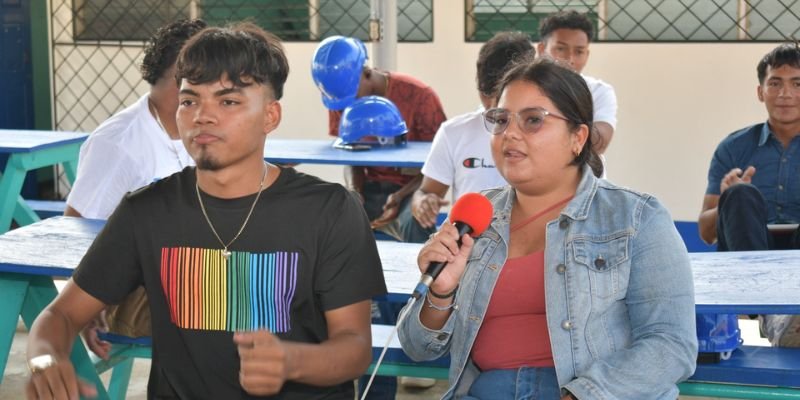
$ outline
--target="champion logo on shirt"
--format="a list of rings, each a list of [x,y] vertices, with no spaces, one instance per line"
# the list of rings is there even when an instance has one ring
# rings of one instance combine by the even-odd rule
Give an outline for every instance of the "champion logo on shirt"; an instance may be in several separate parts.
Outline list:
[[[495,168],[495,166],[489,163],[487,163],[485,159],[472,157],[471,158],[467,158],[463,160],[462,165],[466,168],[474,169],[479,168]]]
[[[233,251],[228,261],[222,254],[222,250],[182,247],[162,248],[161,259],[161,280],[169,308],[171,321],[179,327],[187,329],[226,331],[233,331],[266,329],[274,333],[288,332],[290,328],[290,309],[296,288],[299,253],[294,252],[253,253]]]

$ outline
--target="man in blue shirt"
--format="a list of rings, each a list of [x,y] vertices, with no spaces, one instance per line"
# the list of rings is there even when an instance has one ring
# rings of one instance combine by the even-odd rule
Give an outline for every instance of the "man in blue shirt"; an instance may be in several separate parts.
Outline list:
[[[732,133],[719,144],[712,158],[708,174],[708,183],[699,220],[699,228],[702,239],[708,243],[717,242],[719,251],[738,251],[800,248],[800,236],[796,227],[787,228],[787,224],[797,224],[800,220],[800,180],[797,175],[800,168],[800,45],[793,43],[781,44],[763,57],[757,68],[759,83],[757,93],[759,100],[766,105],[768,120]],[[790,318],[778,318],[774,324],[770,321],[774,316],[767,316],[763,327],[774,344],[786,345],[781,337],[791,324]],[[796,325],[800,326],[800,318],[796,318]]]

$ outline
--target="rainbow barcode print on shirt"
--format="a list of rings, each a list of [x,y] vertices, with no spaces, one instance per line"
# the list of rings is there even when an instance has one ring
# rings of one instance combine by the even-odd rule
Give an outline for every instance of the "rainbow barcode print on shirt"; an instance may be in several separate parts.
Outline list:
[[[172,322],[181,328],[203,330],[232,331],[267,329],[274,333],[288,332],[290,328],[290,310],[296,287],[299,254],[294,252],[254,253],[233,251],[228,261],[222,254],[222,250],[180,247],[162,248],[161,261],[161,279]]]

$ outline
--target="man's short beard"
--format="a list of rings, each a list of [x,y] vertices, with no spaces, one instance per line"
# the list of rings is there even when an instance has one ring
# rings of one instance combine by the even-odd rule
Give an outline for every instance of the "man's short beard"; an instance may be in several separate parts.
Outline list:
[[[203,153],[197,161],[196,159],[196,165],[199,170],[218,171],[222,166],[218,162],[211,157]]]

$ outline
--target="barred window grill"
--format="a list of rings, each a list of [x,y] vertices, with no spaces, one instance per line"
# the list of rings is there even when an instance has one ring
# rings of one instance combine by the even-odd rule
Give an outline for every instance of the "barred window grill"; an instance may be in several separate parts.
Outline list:
[[[72,5],[75,40],[145,40],[160,26],[169,21],[181,18],[202,18],[213,25],[220,25],[230,21],[250,20],[281,37],[284,41],[311,41],[338,34],[368,39],[368,27],[370,16],[370,0],[175,0],[166,2],[161,0],[74,0]],[[398,41],[432,41],[432,0],[398,0]]]
[[[202,18],[212,25],[223,25],[232,21],[249,20],[274,33],[286,41],[317,41],[332,35],[339,34],[368,40],[371,0],[73,0],[51,0],[51,28],[53,52],[55,127],[61,130],[92,131],[103,121],[148,91],[148,86],[141,78],[138,68],[141,61],[143,44],[160,26],[180,18]],[[398,9],[397,22],[398,41],[430,42],[433,37],[433,0],[397,0]]]
[[[588,13],[595,23],[598,41],[624,42],[686,42],[755,41],[770,42],[800,39],[800,0],[465,0],[466,41],[485,41],[499,30],[518,30],[529,33],[534,40],[538,40],[538,26],[541,19],[553,12],[563,10],[574,10]]]
[[[153,34],[158,27],[177,18],[202,17],[214,25],[249,18],[287,41],[316,41],[336,33],[368,39],[370,0],[51,0],[55,123],[57,129],[91,131],[101,122],[146,92],[148,87],[141,79],[138,69],[144,40]],[[800,0],[465,0],[465,41],[485,41],[497,31],[514,29],[528,32],[536,40],[539,20],[552,12],[564,9],[574,9],[588,13],[594,19],[599,41],[686,41],[707,42],[730,41],[780,41],[800,38]],[[398,0],[398,41],[433,41],[433,0]]]

